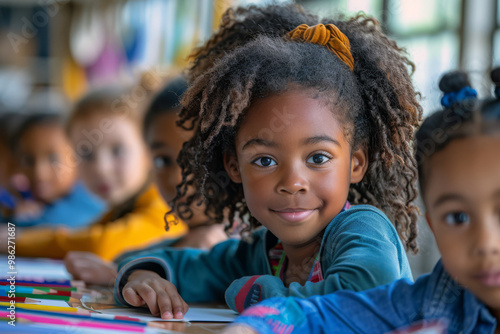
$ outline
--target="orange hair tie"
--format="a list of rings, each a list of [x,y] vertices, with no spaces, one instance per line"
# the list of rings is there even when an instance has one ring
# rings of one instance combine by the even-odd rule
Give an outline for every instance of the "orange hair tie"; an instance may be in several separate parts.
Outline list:
[[[326,46],[330,51],[334,53],[353,71],[354,67],[354,60],[350,51],[350,44],[348,39],[334,24],[325,24],[327,25],[320,24],[310,27],[306,24],[302,24],[287,34],[291,39]]]

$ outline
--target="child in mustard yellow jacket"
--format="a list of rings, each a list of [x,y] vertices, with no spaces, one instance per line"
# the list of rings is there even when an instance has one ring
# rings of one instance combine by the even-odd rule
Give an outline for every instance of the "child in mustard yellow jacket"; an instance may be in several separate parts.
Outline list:
[[[171,210],[164,202],[155,186],[151,182],[151,164],[146,145],[141,135],[142,115],[140,106],[141,98],[133,94],[134,90],[129,91],[108,88],[90,93],[76,104],[67,126],[68,132],[76,154],[73,164],[63,168],[78,168],[80,176],[88,188],[108,204],[109,212],[100,220],[85,228],[71,231],[64,228],[51,228],[17,231],[16,250],[18,256],[29,256],[62,258],[71,250],[92,252],[106,260],[110,260],[124,252],[145,247],[166,238],[178,239],[188,232],[187,225],[181,221],[165,230],[165,213]]]
[[[167,202],[173,199],[176,193],[176,187],[182,180],[181,170],[176,161],[178,155],[184,142],[192,137],[192,131],[184,130],[176,125],[177,112],[180,108],[180,99],[187,87],[187,82],[180,77],[167,83],[153,98],[146,111],[143,126],[144,136],[150,151],[153,164],[153,170],[154,180],[162,196]],[[224,231],[224,225],[216,224],[204,214],[205,207],[195,205],[191,208],[193,213],[192,217],[183,217],[185,222],[189,224],[189,233],[179,240],[167,240],[149,247],[187,247],[209,249],[214,245],[229,238]],[[106,261],[92,253],[72,251],[66,255],[65,260],[66,269],[75,279],[82,280],[89,284],[100,285],[113,285],[117,274],[117,265],[110,261]],[[131,254],[124,254],[114,260],[115,262]]]

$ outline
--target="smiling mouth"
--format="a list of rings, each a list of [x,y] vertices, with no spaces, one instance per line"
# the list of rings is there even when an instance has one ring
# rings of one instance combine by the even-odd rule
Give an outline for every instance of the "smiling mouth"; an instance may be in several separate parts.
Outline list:
[[[97,189],[100,194],[108,194],[112,188],[108,185],[100,184],[102,185],[98,185]]]
[[[291,209],[271,210],[273,209],[269,210],[274,213],[283,219],[287,221],[294,222],[299,222],[307,218],[314,213],[315,209]]]
[[[484,285],[491,287],[499,287],[500,285],[500,271],[484,271],[474,277],[478,280],[478,281]]]

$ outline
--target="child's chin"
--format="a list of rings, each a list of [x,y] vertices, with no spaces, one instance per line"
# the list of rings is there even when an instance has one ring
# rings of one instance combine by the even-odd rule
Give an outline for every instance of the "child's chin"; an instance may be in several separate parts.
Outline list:
[[[491,309],[496,310],[500,310],[500,288],[499,290],[498,288],[499,292],[493,294],[489,293],[482,293],[482,296],[479,295],[473,292],[472,293],[488,307]]]
[[[49,204],[55,202],[58,198],[59,197],[51,194],[40,194],[34,193],[33,196],[34,199],[42,203]]]

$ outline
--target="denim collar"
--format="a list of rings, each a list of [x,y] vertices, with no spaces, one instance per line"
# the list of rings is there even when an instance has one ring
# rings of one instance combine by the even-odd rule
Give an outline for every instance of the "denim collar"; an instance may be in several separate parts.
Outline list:
[[[463,325],[464,333],[494,333],[496,326],[497,321],[495,317],[491,313],[488,309],[485,304],[480,301],[469,291],[464,289],[465,293],[464,304],[464,318]]]
[[[447,273],[442,264],[442,260],[439,260],[430,276],[427,295],[427,303],[424,303],[422,310],[422,315],[424,319],[440,319],[445,318],[448,323],[448,332],[453,333],[493,333],[496,326],[496,319],[489,311],[487,307],[470,292],[461,286]]]

